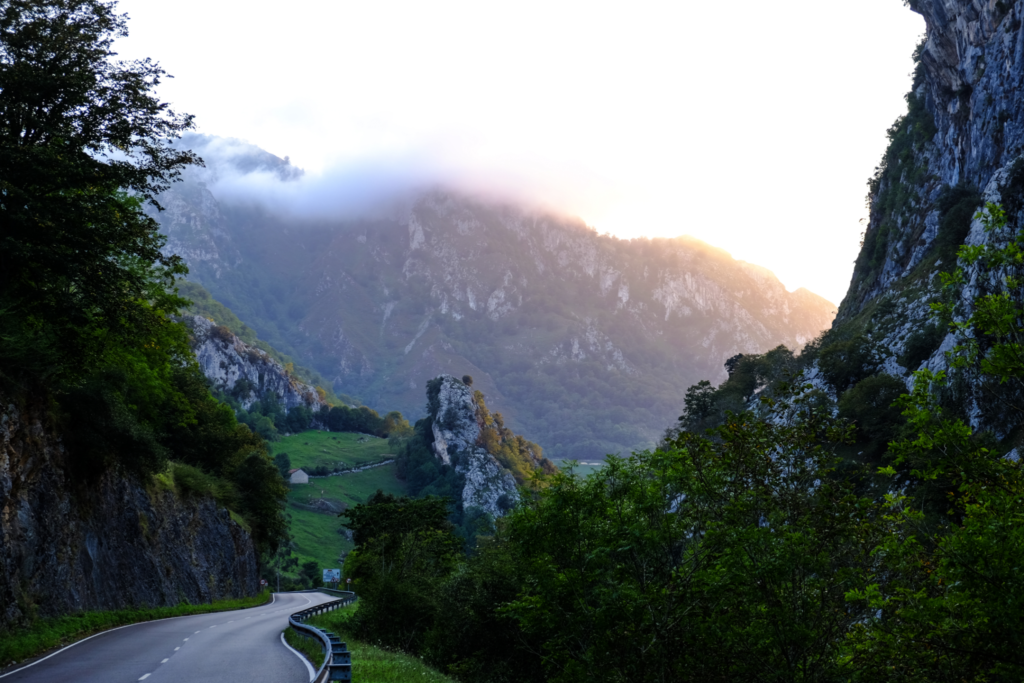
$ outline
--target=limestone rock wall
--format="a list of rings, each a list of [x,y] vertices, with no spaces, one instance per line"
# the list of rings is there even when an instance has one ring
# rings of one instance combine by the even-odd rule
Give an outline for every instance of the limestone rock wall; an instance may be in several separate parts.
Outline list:
[[[275,394],[287,410],[300,405],[308,407],[315,413],[325,405],[313,387],[289,376],[284,367],[261,350],[247,344],[224,328],[201,316],[191,315],[185,317],[185,321],[192,331],[192,348],[204,373],[219,390],[232,393],[241,380],[247,381],[247,390],[235,393],[246,410],[268,392]]]
[[[481,431],[476,416],[476,407],[471,389],[453,376],[442,375],[433,422],[434,450],[436,456],[446,464],[454,464],[456,472],[464,476],[465,484],[462,495],[463,509],[480,508],[495,517],[502,515],[504,511],[519,499],[515,479],[494,457],[476,443]]]
[[[20,623],[27,615],[52,616],[84,610],[107,610],[138,606],[157,606],[252,595],[258,588],[257,560],[249,534],[211,500],[180,501],[171,492],[151,492],[137,482],[108,471],[92,481],[79,481],[69,476],[69,458],[57,430],[48,417],[46,403],[0,392],[0,630]]]
[[[912,0],[910,8],[924,16],[927,28],[913,95],[924,107],[923,123],[904,119],[896,129],[934,123],[934,135],[904,152],[897,168],[889,161],[888,175],[882,176],[865,236],[865,251],[858,261],[851,287],[838,312],[836,325],[861,324],[878,352],[882,371],[911,383],[911,373],[917,369],[949,370],[945,353],[962,340],[948,333],[924,361],[909,363],[904,355],[911,340],[935,320],[929,305],[942,295],[939,272],[952,264],[934,261],[943,218],[941,197],[952,188],[971,188],[985,201],[1007,204],[1004,189],[1011,168],[1022,159],[1024,148],[1024,0]],[[998,403],[1021,401],[1021,397],[986,398],[975,370],[956,369],[949,384],[974,425],[1004,435],[1012,422],[1003,419]],[[958,312],[968,316],[973,297],[998,289],[998,274],[969,273]],[[975,219],[963,244],[982,244],[993,238]],[[880,267],[867,266],[869,251],[883,255]],[[904,201],[891,201],[897,193]]]

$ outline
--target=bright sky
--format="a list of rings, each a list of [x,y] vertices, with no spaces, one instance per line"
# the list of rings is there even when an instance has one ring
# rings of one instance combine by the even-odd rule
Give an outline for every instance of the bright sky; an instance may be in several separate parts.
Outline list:
[[[885,150],[887,128],[904,111],[913,49],[924,29],[923,20],[896,0],[759,0],[646,2],[438,0],[249,0],[121,0],[119,7],[130,15],[131,38],[117,45],[123,57],[151,56],[176,77],[161,85],[159,96],[196,117],[200,132],[245,139],[316,173],[365,166],[496,192],[579,216],[598,230],[622,237],[693,235],[746,260],[772,269],[789,288],[806,287],[838,304],[848,287],[865,215],[866,181]]]

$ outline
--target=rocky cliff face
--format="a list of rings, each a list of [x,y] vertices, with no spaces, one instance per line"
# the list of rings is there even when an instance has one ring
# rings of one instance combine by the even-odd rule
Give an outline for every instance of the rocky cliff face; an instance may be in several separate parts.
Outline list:
[[[258,587],[256,557],[249,534],[211,501],[181,501],[169,492],[148,491],[139,484],[109,472],[92,481],[75,480],[69,473],[69,457],[54,426],[48,421],[44,405],[0,394],[0,630],[17,624],[29,615],[51,616],[82,610],[101,610],[140,606],[176,605],[183,600],[195,603],[254,594]]]
[[[832,323],[834,305],[806,291],[788,292],[768,270],[734,260],[723,251],[689,238],[626,241],[600,235],[577,220],[441,192],[425,193],[406,210],[388,219],[321,221],[280,218],[260,208],[216,200],[196,177],[171,191],[166,201],[171,210],[158,217],[170,239],[169,248],[185,256],[194,277],[272,345],[333,379],[336,390],[355,395],[377,410],[399,410],[414,419],[423,415],[422,388],[428,379],[442,373],[471,374],[512,426],[543,446],[552,457],[595,457],[652,443],[679,412],[686,388],[702,379],[724,380],[723,360],[739,352],[761,352],[782,343],[797,348]]]
[[[948,371],[945,353],[961,340],[937,327],[927,333],[934,320],[929,305],[941,296],[939,273],[956,265],[956,249],[962,244],[982,244],[993,238],[972,216],[987,200],[1005,205],[1020,225],[1024,174],[1019,164],[1024,146],[1024,2],[1004,0],[912,0],[911,7],[925,18],[928,33],[919,50],[913,90],[908,96],[909,112],[890,129],[891,146],[871,185],[871,218],[848,294],[839,310],[835,329],[845,334],[864,333],[879,355],[882,372],[909,380],[910,372],[923,367]],[[951,384],[958,391],[956,401],[976,427],[988,427],[1005,437],[1009,426],[982,393],[977,375],[972,370],[956,370]],[[963,293],[959,311],[966,314],[975,295],[998,290],[999,273],[983,276],[976,271],[968,274],[969,285]]]
[[[213,383],[215,388],[235,396],[246,409],[268,393],[275,395],[287,410],[300,405],[308,408],[316,414],[325,404],[313,387],[303,383],[290,376],[283,366],[261,350],[245,343],[228,330],[200,316],[186,315],[185,321],[192,333],[192,348],[203,372]]]
[[[889,131],[894,143],[882,166],[874,191],[870,222],[865,235],[865,251],[858,263],[850,290],[839,313],[840,320],[860,312],[867,303],[893,288],[902,279],[920,274],[914,271],[932,252],[943,219],[940,199],[947,188],[987,189],[998,171],[1006,169],[1018,158],[1024,146],[1024,110],[1020,85],[1024,76],[1024,44],[1021,29],[1022,3],[997,0],[916,0],[910,5],[926,18],[927,36],[919,51],[919,65],[910,99],[910,113]]]
[[[481,431],[478,419],[478,410],[471,389],[461,381],[450,375],[441,375],[432,423],[434,452],[440,461],[447,465],[454,465],[456,472],[464,477],[465,485],[462,494],[463,509],[478,508],[495,517],[501,516],[519,500],[515,479],[497,460],[478,444]]]

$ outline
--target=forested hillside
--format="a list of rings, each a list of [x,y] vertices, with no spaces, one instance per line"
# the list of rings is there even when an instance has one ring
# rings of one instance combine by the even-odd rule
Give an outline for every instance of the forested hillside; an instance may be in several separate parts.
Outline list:
[[[126,20],[109,2],[67,1],[0,4],[0,435],[0,630],[31,627],[38,619],[79,611],[206,602],[256,593],[258,553],[274,551],[286,534],[280,504],[287,491],[260,438],[238,422],[230,408],[214,398],[189,346],[189,330],[173,317],[188,302],[176,294],[174,283],[188,271],[180,258],[161,254],[165,241],[143,207],[158,208],[156,199],[197,156],[170,144],[192,126],[192,117],[176,113],[153,92],[165,74],[154,61],[116,61],[111,43],[126,32]]]
[[[285,161],[242,142],[192,136],[185,141],[206,155],[209,168],[190,172],[189,180],[161,197],[169,209],[157,217],[169,239],[165,252],[182,255],[195,279],[275,347],[302,361],[333,382],[335,390],[356,396],[378,411],[397,409],[414,419],[423,416],[421,388],[428,379],[445,372],[470,373],[511,425],[542,445],[552,457],[599,457],[653,442],[681,407],[684,388],[701,378],[724,379],[723,360],[739,352],[761,352],[783,343],[796,349],[830,324],[834,306],[804,289],[790,294],[767,269],[736,261],[720,250],[690,238],[626,241],[599,235],[579,221],[440,191],[427,193],[385,220],[313,219],[278,214],[254,197],[217,196],[218,180],[255,172],[287,182],[301,173]]]

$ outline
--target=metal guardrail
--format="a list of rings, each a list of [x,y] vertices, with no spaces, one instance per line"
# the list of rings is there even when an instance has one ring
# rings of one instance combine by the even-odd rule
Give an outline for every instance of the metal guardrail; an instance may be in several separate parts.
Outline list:
[[[328,612],[351,604],[358,599],[354,592],[322,588],[315,591],[344,596],[341,599],[321,604],[293,614],[289,618],[289,624],[298,634],[320,641],[324,654],[324,661],[312,679],[314,683],[325,681],[351,681],[351,656],[345,643],[335,634],[321,630],[303,622],[310,617]]]

